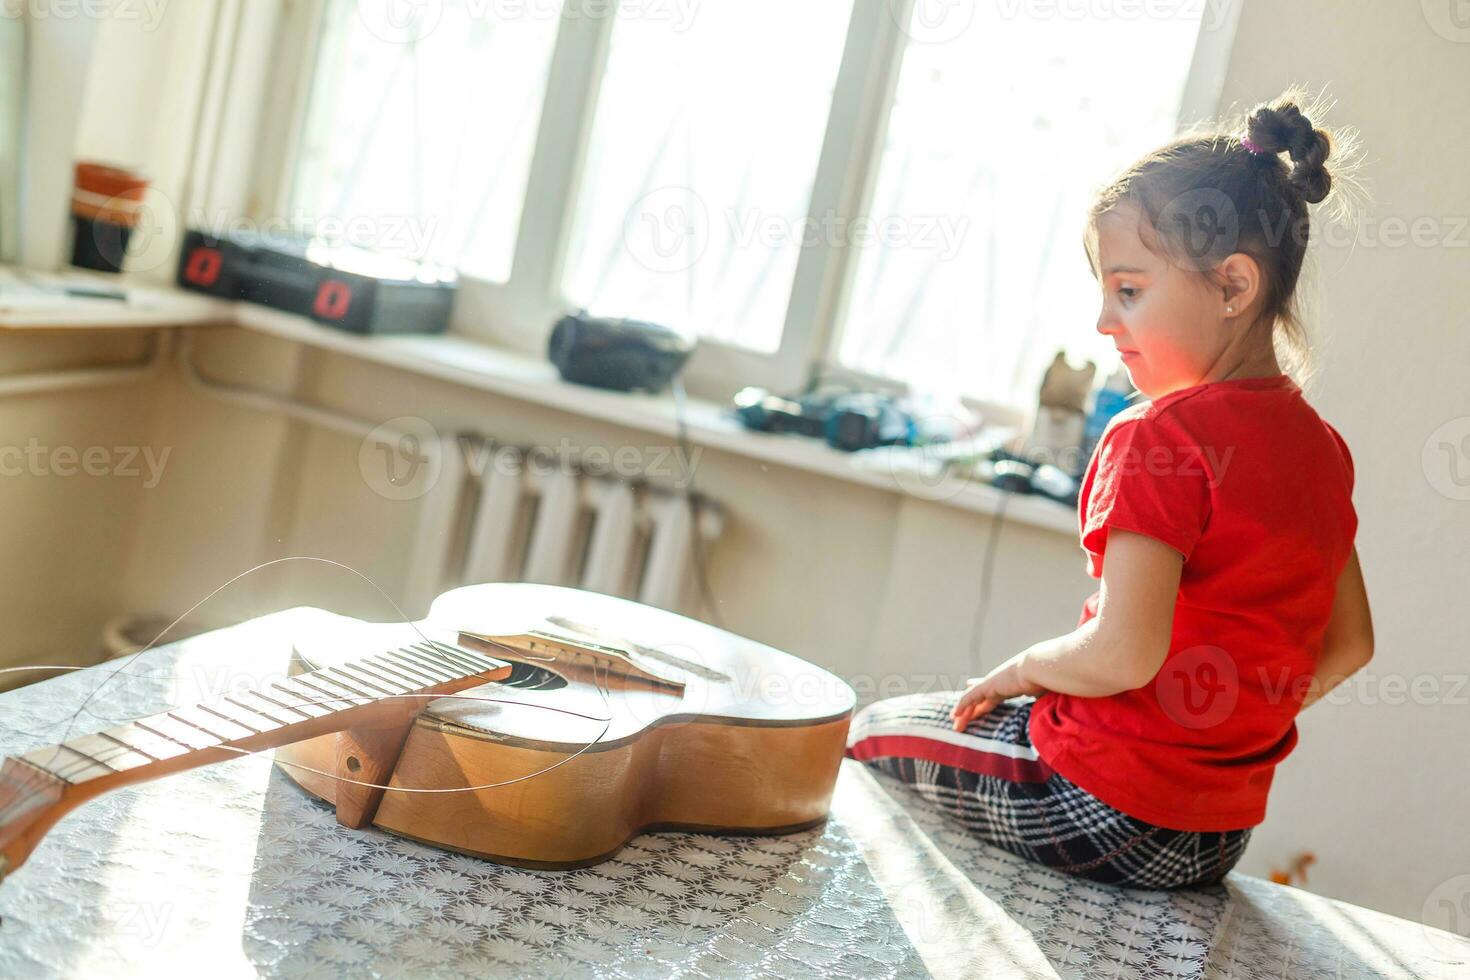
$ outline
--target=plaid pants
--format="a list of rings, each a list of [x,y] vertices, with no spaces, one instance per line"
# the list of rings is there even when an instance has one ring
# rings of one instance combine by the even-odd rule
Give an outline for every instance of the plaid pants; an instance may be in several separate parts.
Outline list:
[[[1221,832],[1187,832],[1158,827],[1118,811],[1087,793],[1041,760],[1030,742],[1027,726],[1033,699],[1008,700],[956,733],[949,714],[962,692],[937,692],[885,699],[863,709],[852,719],[846,755],[902,780],[925,798],[955,816],[980,839],[1032,861],[1091,880],[1137,888],[1165,889],[1214,884],[1240,860],[1251,833],[1250,828]]]

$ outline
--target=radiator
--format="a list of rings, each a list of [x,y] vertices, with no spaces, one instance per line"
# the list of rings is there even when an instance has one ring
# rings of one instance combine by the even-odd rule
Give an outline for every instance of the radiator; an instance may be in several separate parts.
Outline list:
[[[463,434],[438,440],[442,467],[433,488],[424,496],[404,595],[413,608],[424,611],[435,596],[457,585],[497,581],[518,581],[577,587],[636,600],[678,612],[699,560],[720,536],[724,521],[722,508],[707,497],[638,480],[587,472],[574,460],[559,458],[555,466],[526,466],[533,449],[497,443],[482,436]]]

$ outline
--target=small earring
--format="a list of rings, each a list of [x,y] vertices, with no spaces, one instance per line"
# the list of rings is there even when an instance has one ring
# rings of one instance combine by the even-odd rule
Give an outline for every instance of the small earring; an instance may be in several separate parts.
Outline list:
[[[1228,313],[1233,313],[1234,311],[1233,306],[1226,305],[1228,306],[1224,309]]]

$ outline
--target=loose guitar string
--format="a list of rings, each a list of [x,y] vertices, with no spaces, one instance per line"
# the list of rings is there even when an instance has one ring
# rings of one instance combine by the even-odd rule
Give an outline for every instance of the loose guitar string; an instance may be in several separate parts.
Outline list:
[[[301,702],[320,705],[361,700],[367,702],[416,697],[432,699],[443,698],[490,702],[543,709],[605,723],[602,731],[573,754],[543,769],[511,779],[476,786],[441,789],[390,786],[358,780],[295,763],[278,760],[278,764],[312,772],[342,782],[368,787],[420,793],[472,792],[520,782],[541,775],[569,762],[599,744],[610,728],[612,720],[607,681],[610,671],[592,660],[593,687],[602,699],[606,717],[598,717],[546,704],[465,694],[400,694],[381,697],[326,697]],[[151,651],[165,634],[216,595],[242,578],[273,565],[294,561],[317,562],[348,571],[372,586],[414,632],[433,650],[437,647],[378,584],[362,572],[344,563],[316,556],[287,556],[259,564],[236,575],[210,592],[162,629],[151,641],[131,658],[120,663],[90,691],[68,721],[61,742],[65,742],[82,711],[86,710],[93,717],[107,722],[87,707],[98,692],[120,674],[136,675],[129,669],[145,654]],[[488,645],[510,652],[523,659],[553,662],[554,658],[531,655],[494,640],[487,640]],[[53,665],[34,665],[25,667],[0,669],[0,673],[41,669],[59,669]],[[66,780],[66,773],[83,771],[89,763],[82,761],[69,770],[65,767],[55,774]],[[212,747],[247,755],[259,752],[222,744]],[[0,812],[0,818],[28,801],[22,797]],[[311,660],[297,653],[299,658],[310,665]],[[69,667],[61,669],[90,669]]]
[[[343,563],[315,556],[288,556],[259,564],[240,573],[210,592],[164,628],[131,659],[122,662],[93,688],[69,720],[61,742],[65,742],[77,718],[100,689],[121,673],[132,673],[128,668],[145,653],[149,652],[168,631],[223,590],[248,575],[270,566],[291,561],[314,561],[349,571],[373,587],[415,633],[432,648],[437,648],[436,642],[428,638],[380,586],[362,572]],[[602,732],[572,755],[551,766],[512,780],[481,786],[456,788],[445,790],[409,788],[403,790],[417,792],[467,792],[516,782],[536,776],[562,765],[599,743],[611,726],[612,716],[601,718],[549,705],[480,696],[456,694],[444,695],[421,695],[403,694],[378,697],[355,697],[326,698],[303,703],[321,704],[347,702],[358,700],[369,702],[402,697],[443,697],[492,702],[541,708],[605,723]],[[605,710],[610,711],[606,678],[598,676],[597,662],[593,661],[594,687],[602,698]],[[488,644],[515,654],[523,658],[551,662],[553,658],[536,656],[517,651],[507,645],[489,639]],[[377,788],[379,784],[373,784],[315,770],[309,770],[341,781]],[[239,749],[233,746],[220,745],[215,747],[237,752],[242,755],[255,754],[252,750]],[[74,773],[84,770],[88,764],[84,760],[69,771]],[[117,719],[101,718],[94,712],[88,711],[92,717],[111,722]],[[316,669],[309,659],[297,653],[298,657]],[[67,778],[65,768],[58,775]],[[298,763],[297,768],[310,769]]]
[[[371,788],[413,793],[448,793],[471,792],[512,784],[534,778],[570,762],[600,742],[610,728],[612,717],[601,718],[549,705],[457,693],[453,694],[408,694],[367,697],[341,696],[301,702],[319,704],[361,701],[365,703],[399,698],[452,699],[500,703],[545,709],[605,723],[601,732],[576,752],[558,762],[531,773],[505,780],[465,787],[441,788],[406,787],[358,780],[298,763],[276,760],[278,765],[314,773],[337,781]],[[592,661],[593,685],[603,700],[604,707],[609,710],[607,674],[598,674],[602,668]],[[8,819],[11,813],[24,807],[30,798],[22,798],[0,812],[0,821]],[[207,748],[234,752],[240,755],[252,755],[264,750],[248,750],[229,745],[221,744]],[[71,770],[64,768],[55,774],[67,779],[66,773],[83,771],[90,764],[84,761]],[[490,641],[493,645],[522,656],[528,656],[506,645]],[[43,780],[35,789],[39,793],[46,785]],[[532,657],[544,660],[552,658]]]

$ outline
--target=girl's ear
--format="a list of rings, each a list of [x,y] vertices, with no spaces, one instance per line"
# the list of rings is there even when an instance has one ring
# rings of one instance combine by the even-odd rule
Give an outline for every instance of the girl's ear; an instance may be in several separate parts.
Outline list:
[[[1220,284],[1221,306],[1220,314],[1227,317],[1243,314],[1252,304],[1261,292],[1262,282],[1259,266],[1255,259],[1246,253],[1236,252],[1226,257],[1216,268],[1217,280]]]

